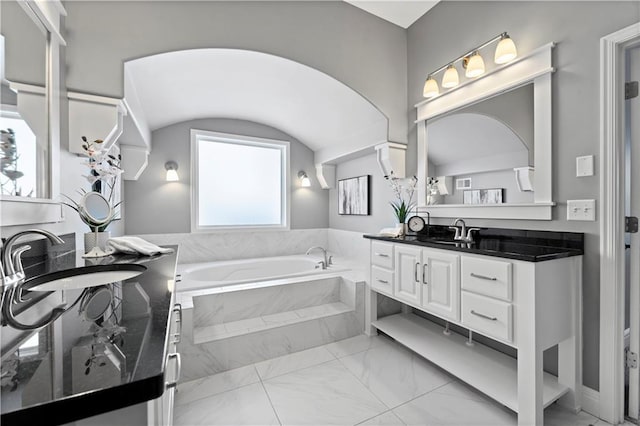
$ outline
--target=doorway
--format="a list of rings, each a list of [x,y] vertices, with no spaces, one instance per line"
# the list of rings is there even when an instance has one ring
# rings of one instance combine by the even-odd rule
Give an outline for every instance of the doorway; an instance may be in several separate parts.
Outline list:
[[[640,215],[640,188],[638,183],[631,188],[640,168],[633,166],[634,160],[630,150],[636,145],[635,157],[640,157],[640,141],[626,144],[625,134],[632,135],[631,128],[626,129],[626,123],[632,123],[634,111],[629,110],[629,120],[625,120],[627,115],[624,88],[628,67],[627,53],[640,44],[640,22],[601,38],[600,47],[601,58],[600,77],[600,115],[601,119],[600,184],[599,216],[600,230],[600,340],[599,391],[597,395],[597,404],[592,407],[594,414],[612,424],[623,423],[626,414],[637,419],[638,413],[640,380],[637,368],[629,368],[627,400],[625,404],[625,338],[626,321],[625,310],[628,302],[629,345],[631,352],[640,347],[640,272],[640,252],[636,233],[628,238],[630,249],[626,250],[625,216],[629,205],[629,214]],[[629,250],[629,285],[626,287],[625,259]],[[626,180],[630,182],[627,198]],[[627,169],[630,176],[625,180]],[[635,120],[636,124],[640,125],[640,120]],[[626,164],[627,157],[631,163]]]
[[[625,319],[624,323],[625,363],[625,415],[637,422],[640,412],[640,377],[637,358],[640,351],[640,235],[634,227],[634,223],[628,223],[625,230]],[[638,83],[640,79],[640,46],[635,44],[626,48],[624,54],[625,65],[624,70],[625,76],[624,127],[624,192],[625,214],[627,218],[640,217],[640,184],[638,184],[640,176],[640,118],[640,98],[638,94]]]

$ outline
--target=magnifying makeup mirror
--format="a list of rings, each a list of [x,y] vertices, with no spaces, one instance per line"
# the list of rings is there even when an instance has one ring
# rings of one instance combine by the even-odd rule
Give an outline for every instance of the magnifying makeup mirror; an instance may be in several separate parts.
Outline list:
[[[100,226],[109,222],[113,217],[114,211],[106,198],[99,193],[95,192],[86,192],[78,204],[82,214],[90,220],[94,230],[95,246],[87,253],[83,257],[93,258],[106,256],[110,254],[97,245],[98,239],[98,230]]]

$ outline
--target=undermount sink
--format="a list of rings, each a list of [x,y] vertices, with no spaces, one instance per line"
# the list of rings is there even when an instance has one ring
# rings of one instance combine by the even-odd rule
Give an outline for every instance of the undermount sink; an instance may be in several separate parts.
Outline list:
[[[473,242],[467,242],[449,239],[439,238],[426,238],[421,240],[421,241],[429,243],[433,243],[447,245],[454,245],[469,244],[473,244]]]
[[[25,282],[21,289],[27,291],[46,292],[60,290],[65,290],[82,289],[111,283],[121,281],[132,278],[141,274],[147,269],[145,266],[137,264],[113,264],[111,265],[97,265],[82,267],[55,272],[36,277]]]

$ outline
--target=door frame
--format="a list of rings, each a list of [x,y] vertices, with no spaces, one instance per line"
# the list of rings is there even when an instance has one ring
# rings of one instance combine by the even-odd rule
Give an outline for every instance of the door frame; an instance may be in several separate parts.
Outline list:
[[[599,417],[613,424],[622,423],[624,419],[624,344],[623,340],[625,295],[624,196],[624,92],[623,87],[625,79],[625,48],[640,39],[640,22],[639,22],[601,38],[600,45],[600,203],[599,211],[600,225],[600,330],[599,393]]]

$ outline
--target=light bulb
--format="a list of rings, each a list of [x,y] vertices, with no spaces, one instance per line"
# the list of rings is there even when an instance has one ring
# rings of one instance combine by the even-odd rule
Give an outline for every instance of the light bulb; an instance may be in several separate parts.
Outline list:
[[[505,33],[502,37],[496,48],[494,59],[496,64],[504,64],[512,60],[517,57],[517,50],[515,44],[511,38]]]
[[[168,170],[167,169],[166,177],[166,181],[169,182],[174,182],[179,181],[179,177],[177,171],[172,169]]]
[[[300,186],[303,187],[311,187],[311,182],[307,174],[303,171],[299,171],[298,173],[298,177],[300,181]]]
[[[484,62],[482,58],[478,52],[474,52],[469,59],[467,64],[465,76],[471,78],[477,77],[485,73],[485,67]]]
[[[432,76],[429,76],[427,80],[425,82],[423,90],[423,96],[426,98],[431,98],[436,96],[439,94],[439,90],[438,85],[435,79],[434,80]]]
[[[459,83],[459,77],[458,72],[454,65],[450,64],[447,68],[443,76],[442,83],[442,88],[451,88],[457,86]]]
[[[174,161],[169,161],[165,163],[166,175],[166,181],[169,182],[174,182],[179,181],[179,177],[177,172],[178,166],[178,164]]]

